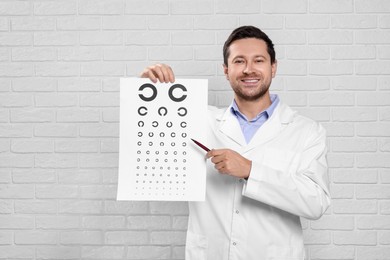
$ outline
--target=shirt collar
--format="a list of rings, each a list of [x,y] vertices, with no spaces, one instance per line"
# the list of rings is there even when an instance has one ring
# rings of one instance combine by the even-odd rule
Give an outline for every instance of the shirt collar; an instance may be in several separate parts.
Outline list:
[[[279,98],[278,95],[274,94],[270,94],[271,104],[270,106],[263,111],[259,113],[256,117],[251,120],[251,122],[255,122],[256,121],[263,116],[265,116],[267,119],[272,116],[273,113],[279,102]],[[235,100],[233,100],[231,107],[231,111],[236,117],[240,117],[246,121],[248,121],[247,117],[239,111],[239,109]]]

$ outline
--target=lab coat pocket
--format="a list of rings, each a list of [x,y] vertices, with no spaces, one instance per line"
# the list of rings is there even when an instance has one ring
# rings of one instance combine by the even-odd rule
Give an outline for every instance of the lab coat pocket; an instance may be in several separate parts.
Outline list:
[[[271,246],[269,252],[269,257],[266,259],[273,260],[304,260],[305,256],[304,248],[302,247],[289,247],[275,246]]]
[[[301,154],[293,151],[285,150],[281,149],[267,148],[264,154],[264,158],[263,163],[267,166],[276,170],[286,173],[291,173],[289,174],[296,172]]]
[[[207,237],[187,231],[186,248],[185,259],[188,260],[207,260],[207,255],[208,241]]]

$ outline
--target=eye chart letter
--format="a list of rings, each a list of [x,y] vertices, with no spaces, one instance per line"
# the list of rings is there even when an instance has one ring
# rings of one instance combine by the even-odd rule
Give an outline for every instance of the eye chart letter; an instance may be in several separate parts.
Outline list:
[[[173,83],[152,83],[149,79],[133,78],[122,78],[120,84],[120,142],[118,188],[117,200],[167,201],[201,201],[205,200],[206,178],[206,171],[205,152],[201,150],[192,142],[191,138],[206,143],[207,115],[207,101],[208,97],[207,80],[197,79],[187,79],[177,80]]]

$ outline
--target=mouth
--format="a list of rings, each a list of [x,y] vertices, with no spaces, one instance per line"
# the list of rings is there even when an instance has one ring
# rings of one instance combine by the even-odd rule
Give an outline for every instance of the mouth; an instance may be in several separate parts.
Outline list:
[[[261,79],[253,78],[246,78],[239,80],[246,85],[252,85],[257,84],[260,80]]]

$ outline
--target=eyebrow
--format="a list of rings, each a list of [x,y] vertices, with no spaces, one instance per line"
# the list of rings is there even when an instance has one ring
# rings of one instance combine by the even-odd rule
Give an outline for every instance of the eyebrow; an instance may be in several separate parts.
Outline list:
[[[255,55],[254,58],[262,58],[266,60],[267,60],[267,57],[263,55],[259,54],[261,55]],[[238,58],[244,58],[246,57],[242,55],[238,55],[232,58],[234,59],[231,60],[234,60]]]

